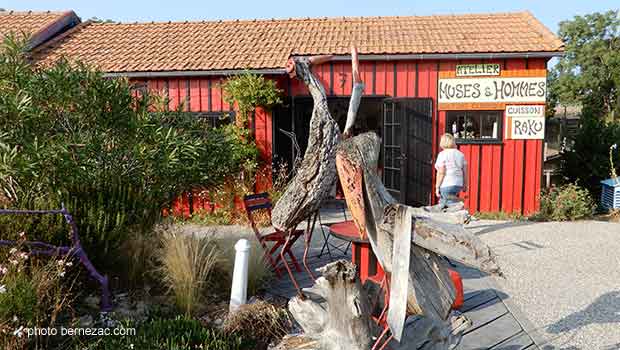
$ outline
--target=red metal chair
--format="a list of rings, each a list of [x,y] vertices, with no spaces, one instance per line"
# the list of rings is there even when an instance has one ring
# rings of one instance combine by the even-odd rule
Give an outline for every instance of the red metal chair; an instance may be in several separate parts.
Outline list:
[[[261,245],[264,251],[264,258],[273,268],[279,279],[281,277],[280,264],[277,259],[280,257],[281,263],[286,265],[287,271],[289,262],[283,256],[288,255],[292,264],[298,272],[301,272],[301,268],[291,249],[295,241],[304,234],[303,230],[294,229],[287,243],[288,233],[275,229],[269,233],[261,233],[256,224],[255,219],[255,214],[259,211],[267,211],[271,223],[271,214],[272,204],[268,193],[263,193],[247,195],[243,199],[245,209],[252,228],[258,241]],[[272,243],[271,248],[268,244]]]

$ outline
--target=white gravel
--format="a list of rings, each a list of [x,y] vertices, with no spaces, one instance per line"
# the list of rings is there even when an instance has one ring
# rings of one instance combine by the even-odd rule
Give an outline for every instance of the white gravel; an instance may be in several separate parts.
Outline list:
[[[479,221],[467,226],[493,248],[507,279],[497,279],[498,286],[508,295],[508,300],[520,309],[531,324],[527,330],[539,339],[542,350],[620,350],[620,224],[594,221],[584,221],[563,223],[553,222],[547,223]]]

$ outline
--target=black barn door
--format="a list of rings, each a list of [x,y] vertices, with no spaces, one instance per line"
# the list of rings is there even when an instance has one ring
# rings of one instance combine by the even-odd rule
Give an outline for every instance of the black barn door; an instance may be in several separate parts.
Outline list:
[[[273,108],[272,111],[272,136],[273,140],[272,153],[272,166],[277,169],[284,164],[289,172],[292,170],[293,159],[297,156],[295,146],[291,137],[291,133],[295,133],[293,119],[291,116],[291,98],[285,98],[282,104]],[[276,176],[276,170],[272,173]]]
[[[432,193],[432,98],[395,98],[385,100],[383,111],[383,181],[386,188],[395,199],[402,203],[414,206],[429,205]]]

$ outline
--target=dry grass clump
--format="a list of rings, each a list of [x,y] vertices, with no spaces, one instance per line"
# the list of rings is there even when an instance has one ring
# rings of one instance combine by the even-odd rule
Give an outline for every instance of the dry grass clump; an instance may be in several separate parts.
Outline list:
[[[74,299],[73,290],[76,280],[71,271],[74,261],[67,257],[42,257],[31,254],[26,244],[26,235],[21,233],[17,246],[0,250],[0,349],[26,349],[28,344],[37,348],[46,348],[50,337],[36,335],[32,337],[25,337],[26,328],[54,328],[59,316],[68,314],[71,310]]]
[[[291,327],[291,320],[288,313],[284,308],[276,306],[264,301],[258,301],[252,304],[242,305],[236,312],[229,314],[224,323],[223,330],[226,334],[240,336],[245,339],[253,339],[257,344],[257,348],[266,348],[272,341],[282,339],[289,331]]]
[[[158,225],[151,231],[130,231],[125,241],[121,247],[120,254],[122,254],[122,260],[126,267],[125,271],[121,271],[120,276],[127,279],[128,286],[134,289],[145,286],[151,282],[154,278],[158,278],[152,274],[158,269],[158,256],[161,251],[160,246],[162,241],[161,237],[168,227],[163,225]]]
[[[174,296],[176,306],[188,317],[196,315],[200,308],[209,279],[219,259],[218,250],[209,234],[201,239],[193,235],[189,236],[173,232],[166,232],[162,238],[162,251],[159,258],[161,263],[161,272],[165,283]]]

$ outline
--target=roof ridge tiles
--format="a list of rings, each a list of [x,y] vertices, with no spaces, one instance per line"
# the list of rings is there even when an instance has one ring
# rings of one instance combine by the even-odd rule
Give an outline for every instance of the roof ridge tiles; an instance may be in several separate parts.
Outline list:
[[[301,17],[275,18],[258,18],[240,19],[184,20],[177,20],[141,22],[140,21],[128,22],[116,21],[112,23],[97,23],[101,25],[119,24],[126,25],[170,24],[182,24],[219,23],[245,23],[268,22],[298,22],[317,21],[336,20],[340,21],[345,20],[367,20],[380,19],[382,20],[397,19],[403,20],[408,19],[435,19],[443,17],[451,18],[456,17],[464,18],[467,17],[497,17],[501,16],[522,14],[525,11],[517,11],[513,12],[496,12],[498,13],[489,12],[458,14],[450,14],[412,15],[400,16],[402,15],[388,16],[347,16]]]
[[[14,10],[2,9],[4,10],[0,10],[0,15],[34,15],[32,16],[41,15],[63,15],[74,11],[71,10],[62,10],[54,11],[48,10],[44,11],[26,10]]]

